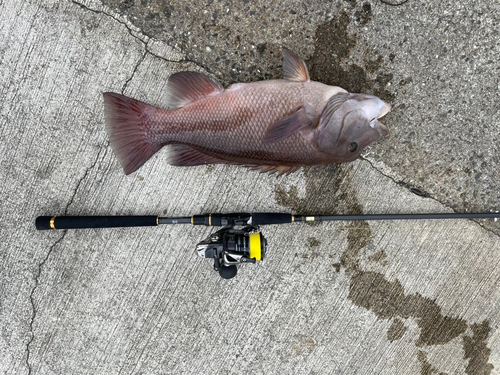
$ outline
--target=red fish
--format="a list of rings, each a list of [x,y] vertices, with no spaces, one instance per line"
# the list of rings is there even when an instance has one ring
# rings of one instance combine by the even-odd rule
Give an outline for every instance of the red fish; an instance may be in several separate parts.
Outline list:
[[[165,145],[169,145],[168,160],[171,165],[188,166],[216,163],[239,164],[269,172],[290,173],[302,166],[326,163],[338,163],[352,161],[358,157],[365,146],[388,133],[387,128],[377,120],[389,112],[391,106],[373,95],[361,94],[352,94],[341,88],[311,81],[305,63],[290,51],[284,49],[283,79],[232,84],[226,90],[219,83],[202,74],[194,72],[180,72],[169,77],[166,85],[167,109],[161,109],[116,93],[104,93],[106,128],[112,147],[126,174],[132,173],[144,164],[151,156]]]

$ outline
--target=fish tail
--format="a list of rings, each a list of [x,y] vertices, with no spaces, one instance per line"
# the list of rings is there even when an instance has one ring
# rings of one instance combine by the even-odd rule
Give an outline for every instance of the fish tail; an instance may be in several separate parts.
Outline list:
[[[151,113],[154,113],[156,109],[152,106],[116,93],[107,92],[103,94],[104,102],[106,129],[110,140],[110,144],[114,152],[127,175],[133,172],[143,165],[155,152],[159,150],[162,146],[151,141],[146,135],[145,129],[149,126],[147,122]]]

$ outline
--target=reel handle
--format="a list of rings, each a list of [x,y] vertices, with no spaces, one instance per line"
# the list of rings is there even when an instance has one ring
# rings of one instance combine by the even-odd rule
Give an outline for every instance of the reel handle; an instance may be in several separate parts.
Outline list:
[[[158,226],[158,216],[58,216],[54,217],[48,216],[40,216],[36,218],[35,225],[38,230],[61,229],[103,228],[120,227],[152,226]]]

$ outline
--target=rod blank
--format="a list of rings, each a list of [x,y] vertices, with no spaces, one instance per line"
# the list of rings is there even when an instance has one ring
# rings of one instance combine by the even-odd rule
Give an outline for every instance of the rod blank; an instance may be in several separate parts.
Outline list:
[[[441,214],[388,214],[348,215],[318,216],[320,221],[345,220],[404,220],[427,219],[461,219],[484,218],[496,218],[500,217],[500,213],[443,213]]]

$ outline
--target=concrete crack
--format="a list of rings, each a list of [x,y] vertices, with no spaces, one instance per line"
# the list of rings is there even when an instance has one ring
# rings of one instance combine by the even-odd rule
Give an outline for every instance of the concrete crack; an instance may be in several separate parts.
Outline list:
[[[389,179],[398,185],[406,188],[412,193],[424,198],[428,198],[433,200],[443,206],[452,210],[456,213],[460,213],[452,207],[432,196],[427,192],[417,188],[403,181],[398,181],[394,178],[386,174],[377,168],[375,166],[371,161],[361,156],[360,159],[369,163],[372,168],[385,177]],[[475,219],[470,219],[480,226],[485,230],[499,237],[500,235],[493,230],[486,227],[480,222]]]
[[[109,148],[109,139],[105,147],[101,148],[95,160],[91,166],[87,168],[84,174],[80,179],[77,184],[74,190],[74,192],[70,199],[69,203],[66,206],[65,211],[64,209],[64,214],[67,215],[69,207],[71,206],[76,196],[81,184],[86,178],[91,170],[96,166],[98,161],[99,161],[102,150],[104,150],[104,153],[103,158],[105,157]]]
[[[29,325],[30,338],[26,346],[26,363],[28,370],[28,374],[31,375],[33,370],[30,361],[31,354],[30,347],[35,338],[33,325],[36,318],[37,311],[34,296],[37,289],[39,285],[39,280],[42,272],[42,268],[48,260],[55,247],[62,242],[66,235],[67,231],[68,230],[64,230],[62,236],[51,246],[44,259],[39,263],[37,272],[35,276],[35,284],[31,291],[30,296],[30,301],[32,308],[32,313]]]
[[[30,338],[26,347],[26,364],[28,368],[28,374],[32,374],[32,367],[30,363],[30,358],[31,354],[30,347],[34,339],[33,327],[37,312],[34,297],[36,291],[39,285],[39,281],[43,267],[48,260],[55,247],[64,240],[68,230],[64,230],[62,236],[51,246],[44,259],[39,263],[37,272],[35,276],[35,284],[30,294],[30,300],[32,308],[32,314],[29,326]],[[73,194],[64,211],[64,215],[67,215],[69,207],[70,207],[74,200],[81,184],[86,178],[90,172],[97,164],[100,159],[101,151],[100,151],[92,165],[86,169],[85,173],[78,182]],[[109,148],[109,140],[104,148],[103,146],[104,153],[103,157],[105,157]]]
[[[210,74],[214,75],[210,68],[194,60],[185,58],[180,60],[171,60],[153,53],[148,49],[148,45],[149,37],[146,35],[139,29],[141,33],[144,37],[144,40],[137,36],[127,23],[106,12],[90,8],[82,4],[75,0],[71,0],[72,3],[87,11],[89,11],[98,14],[102,14],[113,19],[114,20],[125,27],[131,36],[145,45],[146,52],[140,60],[136,66],[132,75],[127,81],[122,89],[122,93],[125,88],[132,78],[135,72],[144,59],[147,53],[154,57],[158,58],[164,61],[172,63],[185,63],[187,62],[192,63],[203,69]],[[175,48],[167,44],[166,45],[173,49]]]
[[[113,19],[114,20],[125,27],[131,36],[143,43],[147,43],[145,41],[140,38],[136,35],[134,35],[134,33],[127,23],[115,17],[111,14],[107,13],[103,11],[97,10],[90,8],[83,4],[75,0],[71,0],[72,3],[87,11],[94,12],[92,13],[98,14],[102,14]]]
[[[145,51],[137,63],[130,77],[130,78],[127,79],[123,86],[121,90],[121,94],[124,95],[124,93],[127,87],[128,83],[132,80],[140,65],[141,65],[148,53],[147,46],[147,42],[145,42]]]

